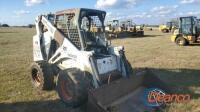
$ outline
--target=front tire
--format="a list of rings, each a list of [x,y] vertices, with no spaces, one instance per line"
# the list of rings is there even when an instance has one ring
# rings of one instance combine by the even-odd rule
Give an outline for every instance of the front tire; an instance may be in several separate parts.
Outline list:
[[[176,44],[180,46],[185,46],[189,43],[188,42],[185,38],[181,37],[178,37],[176,40]]]
[[[88,87],[86,83],[87,82],[84,75],[80,70],[72,68],[73,69],[68,69],[60,72],[58,76],[57,85],[56,89],[57,89],[58,94],[60,98],[66,105],[66,106],[75,108],[80,106],[86,102],[87,100],[87,91]]]
[[[54,76],[51,68],[50,65],[49,65],[45,63],[40,63],[42,64],[36,63],[34,62],[31,66],[31,80],[34,87],[39,89],[40,90],[52,90],[55,86],[54,80]]]

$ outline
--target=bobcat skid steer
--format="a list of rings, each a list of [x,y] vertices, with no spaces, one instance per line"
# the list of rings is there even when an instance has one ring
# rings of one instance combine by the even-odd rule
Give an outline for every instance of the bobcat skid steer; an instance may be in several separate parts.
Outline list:
[[[33,86],[42,90],[52,90],[56,84],[57,92],[60,98],[67,106],[74,107],[78,107],[84,104],[88,104],[88,110],[93,112],[98,109],[102,112],[110,111],[111,112],[113,107],[120,107],[118,112],[129,112],[127,109],[133,108],[132,112],[136,109],[141,110],[146,108],[140,100],[140,104],[133,100],[138,98],[137,94],[141,94],[146,87],[155,87],[154,82],[158,83],[159,81],[152,73],[140,73],[140,75],[132,75],[132,68],[125,56],[125,51],[123,46],[115,47],[111,46],[110,42],[106,39],[104,22],[106,14],[106,12],[98,10],[79,8],[81,9],[70,9],[57,12],[55,14],[41,15],[37,17],[35,21],[37,34],[33,38],[33,52],[34,62],[31,67],[31,75]],[[125,105],[127,99],[134,99],[130,101],[133,106]],[[55,82],[54,77],[57,77]],[[123,104],[122,107],[118,105]],[[162,85],[160,82],[158,85]]]

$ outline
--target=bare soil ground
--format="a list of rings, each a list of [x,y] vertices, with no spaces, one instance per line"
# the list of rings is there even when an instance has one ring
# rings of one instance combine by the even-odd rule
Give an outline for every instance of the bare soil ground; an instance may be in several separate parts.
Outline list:
[[[174,103],[164,110],[162,111],[171,112],[200,112],[200,49],[200,44],[194,44],[187,46],[183,47],[177,46],[170,41],[170,34],[164,34],[157,31],[146,31],[144,37],[113,39],[111,44],[117,45],[124,45],[126,50],[127,57],[131,64],[133,68],[148,68],[154,72],[158,76],[168,84],[175,92],[179,93],[183,93],[190,94],[192,98],[191,102],[186,103],[182,103],[178,104]],[[29,68],[32,61],[32,37],[35,33],[35,29],[17,28],[1,28],[0,31],[0,112],[42,112],[46,111],[51,112],[69,112],[69,110],[59,99],[55,91],[47,91],[41,92],[32,87],[30,79]]]

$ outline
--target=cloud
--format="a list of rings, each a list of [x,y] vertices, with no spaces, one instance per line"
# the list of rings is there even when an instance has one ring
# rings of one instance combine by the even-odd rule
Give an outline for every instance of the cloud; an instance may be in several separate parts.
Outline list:
[[[198,10],[192,10],[194,11],[190,11],[185,14],[189,15],[194,16],[199,16],[200,15],[200,11]]]
[[[116,10],[113,12],[109,12],[109,13],[106,18],[108,18],[105,20],[111,20],[116,19],[121,20],[125,19],[140,20],[140,23],[147,21],[149,22],[151,19],[152,20],[156,23],[156,20],[158,24],[159,22],[157,21],[167,21],[171,19],[172,18],[174,18],[178,16],[174,14],[177,14],[179,12],[178,8],[180,7],[177,5],[173,5],[175,6],[158,6],[154,7],[151,9],[147,11],[143,12],[139,11],[141,12],[136,11],[138,12],[131,12],[132,13],[131,16],[129,11],[126,10],[122,11],[116,11]],[[152,22],[150,22],[150,23],[154,23]],[[145,21],[142,21],[143,20]]]
[[[95,6],[97,8],[101,9],[110,8],[114,9],[121,8],[127,8],[132,7],[138,3],[140,1],[138,0],[97,0],[97,2]]]
[[[112,7],[117,4],[117,0],[97,0],[96,7],[99,8],[103,8]]]
[[[200,0],[180,0],[180,3],[185,4],[191,4],[196,3],[200,3]]]
[[[191,10],[185,11],[181,11],[174,13],[174,16],[178,17],[189,16],[195,16],[200,17],[200,10],[196,10],[192,9]]]
[[[117,12],[108,12],[106,16],[106,21],[109,20],[119,20],[123,18],[124,18],[125,15],[123,13],[119,12],[115,13]]]
[[[128,13],[119,12],[117,13],[109,12],[109,14],[107,14],[106,19],[106,21],[113,20],[117,19],[115,20],[133,19],[147,19],[155,17],[155,16],[147,12],[138,13],[140,12],[138,12],[133,15],[129,15]]]
[[[14,11],[15,17],[20,17],[25,15],[30,14],[30,11],[22,10],[17,10],[19,11]]]
[[[152,15],[146,12],[142,12],[144,13],[140,13],[133,15],[128,16],[128,18],[150,18],[154,15]]]
[[[178,7],[178,5],[173,5],[175,6],[161,6],[155,7],[150,11],[157,14],[164,15],[170,14],[174,12],[175,12]]]
[[[33,6],[38,4],[42,4],[46,1],[44,0],[25,0],[25,5],[28,6]]]

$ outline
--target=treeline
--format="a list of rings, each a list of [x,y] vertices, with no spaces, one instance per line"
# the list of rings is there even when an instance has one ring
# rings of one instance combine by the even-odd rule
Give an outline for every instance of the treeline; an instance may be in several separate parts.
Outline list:
[[[17,26],[11,26],[14,27],[18,27],[31,28],[35,27],[35,25],[33,24],[27,24],[29,25]],[[10,27],[10,25],[6,24],[1,24],[0,22],[0,27]]]
[[[36,26],[33,24],[29,24],[29,25],[18,26],[14,26],[12,27],[17,27],[28,28],[32,28]]]
[[[1,24],[0,22],[0,27],[11,27],[7,24]]]

